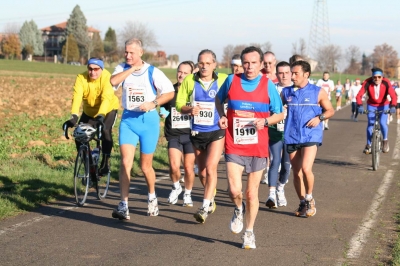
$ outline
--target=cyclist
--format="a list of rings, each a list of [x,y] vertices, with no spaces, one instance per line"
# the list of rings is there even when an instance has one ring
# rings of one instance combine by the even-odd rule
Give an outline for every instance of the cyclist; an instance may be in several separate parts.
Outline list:
[[[113,145],[112,129],[117,116],[117,111],[119,107],[119,101],[117,97],[110,82],[111,73],[104,68],[104,64],[102,60],[98,58],[89,58],[87,65],[87,70],[77,76],[74,86],[71,113],[71,118],[63,124],[63,130],[66,127],[74,127],[78,121],[78,115],[82,102],[83,104],[83,112],[78,122],[88,123],[93,125],[97,125],[101,124],[103,126],[102,139],[102,158],[99,170],[99,175],[108,175],[110,164],[110,157]],[[76,140],[77,151],[81,143]]]
[[[397,96],[391,84],[389,79],[383,77],[383,71],[379,68],[371,68],[372,76],[364,81],[361,88],[356,97],[356,100],[359,113],[363,113],[364,109],[362,103],[362,97],[366,92],[368,97],[367,104],[367,110],[371,113],[368,113],[367,138],[367,143],[363,152],[366,154],[371,154],[371,140],[373,128],[375,121],[375,116],[374,111],[381,111],[389,109],[389,101],[387,98],[388,94],[391,98],[390,105],[390,113],[396,113]],[[387,120],[388,118],[386,113],[382,113],[380,117],[380,125],[383,137],[383,145],[382,151],[385,153],[389,152],[388,133],[388,129]]]

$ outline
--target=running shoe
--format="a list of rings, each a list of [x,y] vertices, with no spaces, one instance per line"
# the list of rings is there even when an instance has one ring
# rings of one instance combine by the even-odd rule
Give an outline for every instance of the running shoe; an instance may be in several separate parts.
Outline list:
[[[178,189],[173,186],[172,190],[169,195],[168,202],[168,203],[172,204],[176,204],[178,200],[179,195],[182,193],[182,188],[180,184]]]
[[[371,146],[367,144],[364,150],[363,149],[363,153],[368,154],[372,153],[371,152]]]
[[[243,229],[243,219],[245,212],[245,204],[246,203],[242,202],[242,210],[240,210],[235,206],[232,219],[231,218],[230,225],[230,229],[232,233],[236,234],[240,233]]]
[[[287,200],[285,196],[284,190],[283,189],[281,190],[277,190],[276,192],[277,200],[277,204],[279,207],[286,206],[287,206]]]
[[[270,195],[267,200],[266,202],[266,206],[270,208],[271,210],[271,208],[276,209],[277,207],[276,195],[275,197],[274,197]]]
[[[254,249],[256,248],[255,241],[255,236],[253,232],[246,231],[242,237],[243,241],[242,249]]]
[[[184,194],[183,199],[183,207],[193,207],[193,202],[190,194]]]
[[[112,217],[121,220],[130,220],[129,210],[127,206],[126,206],[121,202],[120,202],[116,210],[115,208],[112,213]]]
[[[184,177],[183,177],[179,179],[180,184],[181,183],[184,183]]]
[[[152,199],[154,200],[148,201],[148,213],[147,211],[148,216],[158,216],[159,212],[158,206],[158,202],[157,198]]]
[[[297,211],[296,209],[295,216],[300,217],[308,217],[306,216],[307,210],[306,202],[301,201],[299,205],[299,207]]]
[[[206,220],[208,216],[208,211],[204,208],[206,207],[204,207],[200,208],[194,215],[194,219],[195,218],[197,222],[201,223],[205,223]]]
[[[383,153],[388,153],[389,151],[389,145],[388,140],[383,140],[382,143],[382,149]]]
[[[216,203],[214,199],[214,197],[210,203],[208,210],[208,214],[211,214],[215,212],[216,208]]]
[[[267,166],[264,176],[260,182],[262,184],[268,184],[268,173],[269,169]]]
[[[315,201],[313,197],[310,201],[307,201],[306,199],[306,204],[307,208],[306,215],[308,217],[314,216],[316,213]]]

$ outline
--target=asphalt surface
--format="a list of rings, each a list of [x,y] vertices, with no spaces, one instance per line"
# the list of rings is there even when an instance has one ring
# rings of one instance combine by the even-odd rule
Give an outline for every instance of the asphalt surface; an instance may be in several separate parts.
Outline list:
[[[362,236],[358,235],[360,228],[364,228],[365,219],[370,219],[371,230],[380,225],[373,219],[381,215],[399,178],[398,151],[395,147],[398,124],[392,122],[389,127],[390,153],[381,155],[381,165],[377,172],[371,170],[371,156],[364,155],[366,116],[361,116],[358,123],[350,120],[350,108],[346,107],[335,114],[329,123],[330,129],[324,132],[324,141],[318,152],[313,169],[315,177],[314,197],[316,201],[317,212],[314,217],[300,218],[293,215],[299,203],[295,193],[291,176],[285,188],[289,206],[271,210],[264,206],[268,191],[267,185],[260,185],[260,208],[254,229],[257,248],[253,250],[243,250],[241,236],[231,233],[228,226],[233,212],[233,206],[226,191],[227,186],[224,161],[220,163],[218,177],[217,210],[207,218],[206,224],[198,224],[192,216],[201,204],[203,190],[197,178],[192,193],[194,208],[182,208],[182,194],[177,205],[166,204],[172,184],[164,174],[159,171],[156,189],[159,203],[160,213],[158,217],[147,217],[147,193],[146,184],[143,177],[132,179],[129,205],[131,221],[121,221],[111,218],[112,209],[119,203],[118,184],[112,184],[109,196],[103,201],[96,200],[94,190],[90,194],[86,206],[77,208],[72,197],[16,217],[0,221],[0,265],[246,265],[370,265],[371,252],[370,243],[373,233],[365,230]],[[386,179],[390,191],[384,195],[376,196],[377,190]],[[348,255],[352,243],[356,243],[358,255]],[[385,177],[389,171],[394,177],[388,181]],[[378,200],[379,206],[371,211],[371,206]]]

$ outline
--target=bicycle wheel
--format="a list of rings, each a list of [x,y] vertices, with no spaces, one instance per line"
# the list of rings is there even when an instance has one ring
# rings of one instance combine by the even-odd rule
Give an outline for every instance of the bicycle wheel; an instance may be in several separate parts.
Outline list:
[[[110,178],[111,175],[110,170],[107,175],[102,176],[98,176],[97,182],[96,183],[96,187],[97,197],[99,200],[103,200],[106,196],[109,188]]]
[[[375,172],[378,168],[380,163],[380,155],[382,147],[382,135],[380,131],[374,131],[372,137],[371,149],[372,155],[372,167]]]
[[[87,149],[86,147],[81,147],[78,152],[75,163],[74,176],[74,189],[76,202],[78,206],[83,206],[85,203],[89,189],[90,174],[89,169],[89,161]]]

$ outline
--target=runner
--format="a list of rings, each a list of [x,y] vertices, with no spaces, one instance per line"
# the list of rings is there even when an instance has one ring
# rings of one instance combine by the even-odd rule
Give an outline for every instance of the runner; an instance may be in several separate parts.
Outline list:
[[[304,61],[296,61],[291,65],[292,79],[294,85],[283,89],[281,95],[283,104],[287,104],[287,115],[284,134],[285,143],[289,154],[293,172],[295,189],[300,200],[300,204],[298,209],[294,214],[299,217],[309,217],[316,215],[315,199],[313,198],[314,176],[312,168],[316,155],[318,146],[322,145],[323,132],[322,121],[333,116],[334,110],[326,92],[318,86],[308,83],[308,79],[311,74],[311,68],[308,62]],[[323,113],[320,109],[323,108]]]
[[[243,228],[243,215],[246,215],[246,230],[243,236],[243,249],[256,249],[255,238],[253,229],[259,206],[258,191],[260,181],[263,171],[266,166],[266,157],[268,157],[268,125],[275,124],[283,119],[282,104],[274,84],[264,75],[260,75],[260,71],[263,57],[262,50],[253,46],[244,49],[241,54],[244,70],[244,74],[230,75],[219,91],[215,100],[218,111],[221,116],[219,123],[220,128],[226,130],[225,157],[230,190],[229,192],[232,202],[236,205],[230,225],[230,230],[234,233],[240,233]],[[242,186],[242,173],[244,169],[248,175],[248,179],[246,191],[246,205],[243,201]],[[228,109],[227,116],[224,115],[223,102],[228,99]]]
[[[397,116],[397,124],[400,124],[400,88],[397,82],[395,82],[393,87],[394,87],[396,93],[397,99],[396,111],[397,115],[396,118]]]
[[[243,68],[240,56],[239,54],[235,54],[232,58],[231,63],[231,72],[234,74],[238,74],[243,73]]]
[[[352,85],[349,79],[350,78],[346,78],[346,81],[344,85],[345,91],[345,93],[346,105],[351,103],[351,100],[349,96],[350,90],[350,89]]]
[[[368,113],[367,138],[367,143],[363,152],[366,154],[371,154],[371,142],[372,132],[375,121],[375,115],[372,111],[378,110],[380,111],[389,109],[389,101],[387,97],[389,94],[391,98],[390,107],[390,113],[394,114],[396,111],[397,99],[396,94],[391,84],[389,79],[383,77],[383,71],[379,68],[371,68],[372,76],[364,81],[361,88],[356,97],[357,104],[359,113],[363,113],[364,109],[362,103],[362,98],[365,93],[368,95],[367,106],[367,110],[372,112]],[[385,112],[380,115],[380,125],[383,137],[382,150],[385,153],[389,152],[388,131],[388,127],[387,122],[388,116]]]
[[[263,57],[263,61],[264,67],[261,71],[261,73],[266,75],[267,78],[271,79],[271,81],[275,84],[279,82],[276,75],[276,60],[274,52],[268,51],[264,53]]]
[[[344,89],[343,85],[342,85],[340,80],[337,80],[337,85],[335,86],[336,106],[336,111],[340,110],[341,108],[341,104],[342,96]]]
[[[334,89],[334,83],[333,81],[329,79],[330,75],[329,72],[324,72],[323,74],[323,78],[318,80],[316,84],[316,86],[320,87],[325,90],[328,96],[329,101],[331,101],[331,93]],[[329,124],[328,126],[329,119],[325,119],[323,122],[323,128],[326,130],[330,129],[329,128]]]
[[[89,58],[86,71],[78,75],[75,82],[71,110],[71,119],[62,124],[65,131],[65,127],[73,127],[78,123],[82,123],[99,124],[103,125],[102,140],[102,158],[99,170],[99,175],[107,175],[110,170],[110,158],[113,145],[112,131],[117,115],[117,111],[119,107],[119,100],[115,95],[112,87],[109,81],[111,76],[111,75],[104,67],[104,62],[98,58]],[[79,109],[83,103],[83,111],[78,122],[78,117]],[[76,141],[75,140],[77,151],[82,143]]]
[[[121,120],[119,132],[119,139],[121,158],[121,164],[119,176],[121,201],[116,209],[112,212],[112,217],[122,220],[129,220],[128,200],[130,187],[130,176],[137,144],[140,140],[140,165],[141,169],[144,174],[148,188],[148,210],[147,212],[149,216],[157,216],[159,212],[157,199],[155,191],[155,173],[152,166],[153,158],[153,154],[156,148],[159,136],[159,116],[155,108],[160,104],[164,104],[171,100],[174,96],[174,89],[170,80],[158,69],[141,60],[143,53],[141,40],[136,39],[130,39],[125,42],[125,58],[126,62],[117,66],[111,78],[111,83],[116,89],[122,85],[122,104],[124,108]],[[161,95],[157,98],[157,94]]]
[[[286,146],[284,144],[284,119],[275,125],[269,125],[269,149],[271,153],[271,165],[268,173],[269,195],[265,205],[270,208],[276,208],[279,206],[287,206],[287,202],[284,191],[284,187],[288,180],[290,172],[290,162],[289,155],[286,150]],[[276,69],[277,76],[279,81],[276,85],[279,95],[285,86],[286,87],[292,86],[291,77],[291,72],[289,63],[283,61],[277,64]],[[284,116],[286,119],[286,109],[284,109]]]
[[[356,101],[356,97],[361,87],[360,79],[358,78],[357,77],[355,84],[356,85],[351,86],[349,94],[350,99],[352,104],[351,109],[352,114],[351,115],[351,119],[356,122],[358,122],[358,118],[357,120],[358,114],[358,110]]]
[[[216,54],[210,50],[206,49],[199,52],[198,59],[199,72],[187,76],[182,83],[177,95],[176,104],[177,111],[185,114],[189,114],[193,117],[191,126],[192,130],[190,139],[195,149],[196,162],[197,162],[200,180],[205,189],[202,207],[194,214],[195,219],[200,223],[204,223],[209,213],[214,213],[216,206],[214,199],[216,191],[217,179],[217,169],[224,145],[225,135],[225,131],[219,128],[218,123],[220,116],[216,111],[214,99],[219,89],[228,75],[221,73],[215,73],[216,65]]]
[[[176,204],[179,196],[182,192],[182,187],[180,184],[181,173],[180,166],[183,158],[184,170],[184,181],[185,191],[183,197],[183,207],[193,207],[191,192],[194,181],[194,165],[195,157],[193,147],[190,141],[190,116],[186,114],[182,114],[177,111],[175,107],[176,103],[176,96],[185,77],[193,72],[193,65],[188,61],[184,61],[179,64],[176,76],[177,81],[174,85],[175,95],[173,99],[160,107],[164,108],[169,113],[165,120],[164,134],[168,142],[169,170],[171,179],[173,183],[173,187],[168,199],[168,203],[172,204]]]

